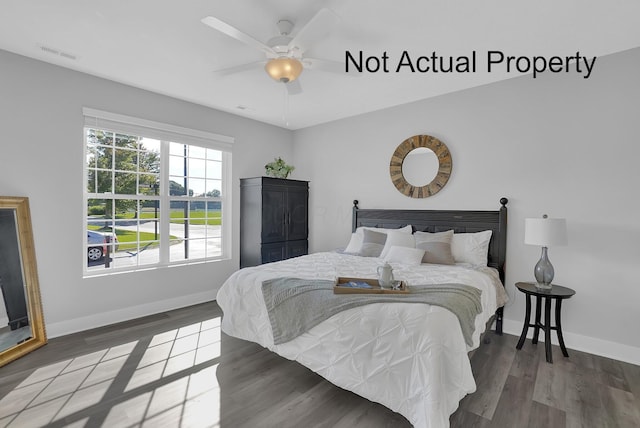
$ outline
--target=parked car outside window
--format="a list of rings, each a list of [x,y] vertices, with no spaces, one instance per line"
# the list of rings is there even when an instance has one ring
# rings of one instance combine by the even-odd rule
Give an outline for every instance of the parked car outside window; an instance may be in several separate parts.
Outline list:
[[[114,244],[108,249],[111,254],[118,250],[119,244],[118,239],[116,234],[112,232],[100,232],[88,230],[87,233],[87,242],[88,244],[87,257],[89,261],[98,261],[105,257],[107,250],[107,246],[110,242]]]

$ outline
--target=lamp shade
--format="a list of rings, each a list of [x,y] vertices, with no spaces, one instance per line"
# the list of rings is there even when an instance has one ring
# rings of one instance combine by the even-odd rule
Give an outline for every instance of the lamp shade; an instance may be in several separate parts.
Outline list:
[[[286,83],[294,81],[301,73],[303,69],[303,66],[301,62],[295,58],[281,57],[269,60],[265,66],[266,71],[274,80]]]
[[[568,241],[566,225],[566,220],[562,218],[525,218],[525,244],[536,245],[546,247],[567,245]]]

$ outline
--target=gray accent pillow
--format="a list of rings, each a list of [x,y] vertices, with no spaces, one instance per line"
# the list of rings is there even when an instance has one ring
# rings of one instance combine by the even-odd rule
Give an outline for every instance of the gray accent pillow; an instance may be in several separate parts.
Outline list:
[[[363,229],[363,243],[358,254],[365,257],[379,257],[383,251],[385,242],[387,238],[387,234],[366,229]]]
[[[451,249],[451,243],[454,233],[453,229],[448,231],[435,233],[423,232],[415,232],[414,235],[416,243],[416,248],[425,250],[425,255],[423,256],[422,263],[440,264],[449,265],[456,264]]]

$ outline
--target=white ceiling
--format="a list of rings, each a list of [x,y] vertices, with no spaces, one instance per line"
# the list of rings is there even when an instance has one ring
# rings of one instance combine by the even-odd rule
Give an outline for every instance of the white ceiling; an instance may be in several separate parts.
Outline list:
[[[573,55],[578,51],[585,56],[600,56],[640,46],[640,2],[636,0],[545,0],[531,1],[487,0],[394,0],[184,0],[113,0],[100,2],[81,0],[3,0],[0,9],[0,48],[51,63],[290,129],[297,129],[517,76],[498,69],[486,74],[486,52],[498,49],[513,56],[554,55]],[[404,50],[415,57],[436,52],[443,57],[478,54],[477,73],[376,73],[354,77],[350,74],[333,74],[317,70],[305,70],[300,77],[302,94],[286,96],[284,84],[274,81],[260,68],[224,76],[218,75],[213,71],[263,59],[264,54],[201,23],[203,17],[213,15],[263,42],[277,34],[276,21],[285,18],[297,23],[293,34],[324,6],[332,10],[341,18],[330,34],[308,50],[307,56],[344,62],[346,50],[379,56],[386,50],[394,66]],[[43,46],[77,57],[73,59],[41,50]]]

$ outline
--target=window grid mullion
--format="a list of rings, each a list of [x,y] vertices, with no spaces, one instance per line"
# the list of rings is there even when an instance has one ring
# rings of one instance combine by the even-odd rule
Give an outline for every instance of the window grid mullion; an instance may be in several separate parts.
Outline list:
[[[169,182],[169,141],[161,141],[160,166],[160,225],[159,235],[160,245],[160,264],[169,264],[170,240],[170,204],[169,191],[170,187]]]

